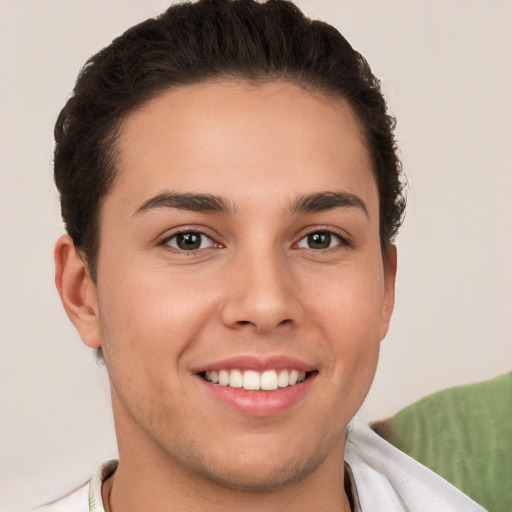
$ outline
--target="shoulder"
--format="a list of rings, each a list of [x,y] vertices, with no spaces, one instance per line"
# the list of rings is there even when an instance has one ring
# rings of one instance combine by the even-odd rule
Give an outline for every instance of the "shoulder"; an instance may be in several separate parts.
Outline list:
[[[490,510],[512,510],[512,490],[510,484],[512,480],[512,372],[490,380],[446,389],[421,399],[389,418],[372,425],[372,429],[396,447],[431,469]]]
[[[118,459],[111,459],[102,463],[93,474],[90,481],[63,497],[55,501],[30,509],[16,512],[104,512],[101,494],[101,488],[104,481],[107,478],[117,469],[118,463]]]
[[[29,510],[28,509],[21,512],[89,512],[89,483],[87,483],[69,494],[51,503],[45,504]]]
[[[485,512],[483,508],[451,484],[438,475],[399,450],[381,438],[362,422],[355,420],[349,428],[346,449],[346,461],[352,470],[362,510],[376,510],[420,512],[427,510],[443,510],[443,512]]]

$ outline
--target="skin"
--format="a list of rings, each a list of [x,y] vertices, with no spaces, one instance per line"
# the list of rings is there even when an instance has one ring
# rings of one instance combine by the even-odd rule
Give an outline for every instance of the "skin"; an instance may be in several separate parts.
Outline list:
[[[56,242],[56,282],[65,308],[87,347],[102,347],[110,379],[120,458],[119,470],[103,486],[104,501],[111,510],[295,510],[350,510],[343,486],[343,460],[346,427],[363,402],[375,373],[380,343],[386,333],[393,307],[396,255],[391,245],[384,265],[379,239],[378,192],[359,124],[347,102],[280,81],[256,86],[236,82],[209,82],[169,90],[125,118],[118,139],[118,176],[102,207],[100,245],[96,285],[91,280],[86,266],[67,235]],[[246,414],[211,397],[194,372],[196,368],[237,355],[261,356],[284,355],[302,360],[317,370],[305,396],[282,412],[265,416]],[[195,211],[158,204],[152,198],[164,192],[210,194],[224,198],[226,211]],[[292,208],[305,196],[327,192],[350,194],[361,203],[318,210]],[[186,252],[177,246],[176,231],[205,233],[200,249]],[[311,244],[311,233],[332,233],[326,248]]]

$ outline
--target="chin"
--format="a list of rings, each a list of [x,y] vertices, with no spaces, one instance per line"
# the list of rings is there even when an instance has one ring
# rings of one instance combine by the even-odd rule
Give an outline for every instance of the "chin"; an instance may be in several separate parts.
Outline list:
[[[249,440],[244,435],[244,439],[235,439],[227,445],[215,444],[211,438],[208,445],[189,444],[185,452],[180,453],[181,462],[186,462],[190,470],[207,482],[224,488],[241,492],[261,493],[277,491],[305,479],[319,468],[331,452],[338,439],[327,442],[327,436],[315,443],[308,443],[307,437],[300,440],[284,439],[280,436],[255,439]]]
[[[213,467],[203,468],[202,477],[219,486],[229,489],[242,492],[261,493],[276,491],[298,482],[306,478],[318,468],[322,461],[321,457],[309,457],[303,458],[292,456],[283,461],[277,462],[247,460],[245,457],[230,463],[230,467],[217,468]]]

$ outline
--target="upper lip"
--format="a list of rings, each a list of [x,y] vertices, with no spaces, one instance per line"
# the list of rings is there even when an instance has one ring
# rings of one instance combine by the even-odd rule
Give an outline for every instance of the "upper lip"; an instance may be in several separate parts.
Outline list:
[[[199,373],[207,371],[216,371],[232,369],[247,370],[252,370],[260,372],[273,369],[296,369],[307,373],[315,370],[315,367],[299,359],[293,357],[282,355],[265,356],[243,355],[238,355],[209,363],[193,369],[193,373]]]

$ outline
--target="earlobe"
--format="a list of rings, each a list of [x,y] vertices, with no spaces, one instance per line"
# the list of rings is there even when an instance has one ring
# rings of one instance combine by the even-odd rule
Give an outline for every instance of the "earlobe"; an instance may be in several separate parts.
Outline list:
[[[92,280],[86,264],[80,256],[71,238],[67,235],[63,235],[57,241],[54,252],[55,268],[55,283],[65,310],[69,318],[77,330],[82,340],[88,347],[98,349],[101,345],[96,288]]]
[[[395,299],[395,286],[397,266],[397,253],[396,246],[390,243],[386,250],[386,257],[384,263],[384,294],[382,310],[381,339],[385,337],[388,331],[390,322],[394,307]]]

